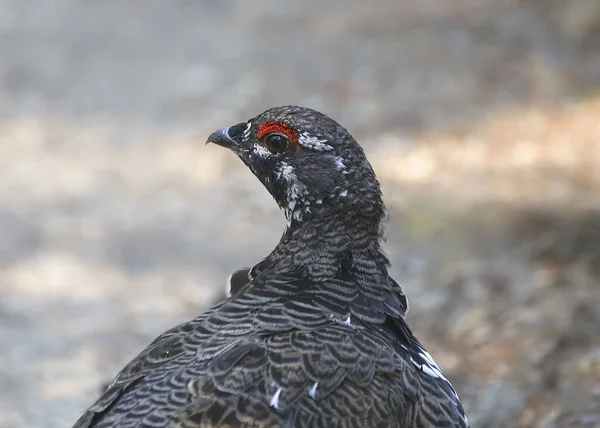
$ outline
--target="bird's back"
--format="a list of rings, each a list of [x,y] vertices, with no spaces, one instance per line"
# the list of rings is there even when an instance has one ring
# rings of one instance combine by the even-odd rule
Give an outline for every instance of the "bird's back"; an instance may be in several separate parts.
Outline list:
[[[267,271],[256,278],[237,295],[219,304],[198,318],[166,332],[158,338],[123,370],[103,395],[74,427],[169,427],[389,427],[438,426],[435,421],[456,420],[455,426],[462,426],[462,410],[452,389],[443,378],[432,376],[415,364],[421,349],[401,318],[389,317],[380,325],[364,321],[352,314],[346,317],[331,310],[332,304],[348,310],[361,293],[355,292],[329,297],[329,303],[321,303],[312,286],[296,272],[269,276]],[[331,288],[354,289],[341,279],[331,279]],[[328,289],[321,284],[318,290]]]

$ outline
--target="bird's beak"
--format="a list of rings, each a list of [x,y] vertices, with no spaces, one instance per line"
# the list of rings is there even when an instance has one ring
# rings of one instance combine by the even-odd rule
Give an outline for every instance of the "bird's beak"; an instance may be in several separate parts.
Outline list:
[[[244,132],[248,124],[244,122],[243,123],[239,123],[228,128],[224,128],[216,131],[211,134],[207,139],[206,143],[213,143],[218,145],[235,151],[240,148],[241,143],[242,144]]]
[[[207,139],[206,144],[213,143],[226,148],[232,149],[237,143],[230,137],[228,132],[230,128],[222,128],[212,133]]]

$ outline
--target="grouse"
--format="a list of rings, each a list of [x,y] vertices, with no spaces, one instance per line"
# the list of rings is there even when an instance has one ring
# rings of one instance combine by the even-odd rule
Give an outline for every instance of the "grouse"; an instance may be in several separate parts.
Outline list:
[[[249,120],[212,133],[206,141],[230,149],[248,166],[285,212],[288,224],[276,248],[253,268],[237,271],[231,278],[231,295],[195,319],[165,331],[123,369],[99,398],[77,421],[74,428],[143,427],[338,428],[465,427],[469,426],[457,393],[405,322],[408,302],[400,287],[388,274],[389,262],[382,250],[383,224],[386,214],[379,183],[361,147],[343,126],[320,112],[296,106],[274,107]]]

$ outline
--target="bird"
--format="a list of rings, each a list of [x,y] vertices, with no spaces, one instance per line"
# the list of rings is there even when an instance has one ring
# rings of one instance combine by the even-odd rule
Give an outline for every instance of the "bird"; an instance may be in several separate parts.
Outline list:
[[[407,325],[408,299],[396,281],[389,276],[390,262],[383,249],[385,224],[388,217],[379,182],[362,148],[346,129],[329,116],[310,108],[288,105],[269,109],[247,121],[213,132],[206,141],[232,151],[256,176],[284,212],[288,222],[280,240],[271,253],[251,268],[236,270],[229,281],[229,296],[196,318],[164,332],[119,372],[103,394],[77,421],[73,428],[146,427],[214,428],[218,427],[257,428],[349,428],[468,427],[468,420],[455,389]]]

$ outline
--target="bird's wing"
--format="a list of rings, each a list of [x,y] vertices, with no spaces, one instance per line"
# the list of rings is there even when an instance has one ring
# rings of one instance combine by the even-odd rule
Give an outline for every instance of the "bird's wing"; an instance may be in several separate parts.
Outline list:
[[[434,377],[411,359],[411,337],[401,328],[378,329],[352,318],[334,317],[314,305],[314,298],[302,297],[308,285],[299,275],[281,275],[264,281],[260,275],[253,280],[261,286],[248,289],[221,303],[200,317],[166,332],[123,369],[107,390],[76,424],[75,428],[140,427],[160,427],[175,426],[191,428],[233,427],[246,428],[291,427],[387,427],[437,426],[431,422],[452,414],[458,399],[440,391],[441,379]],[[456,427],[464,427],[457,421]]]
[[[244,286],[250,282],[251,278],[249,275],[251,268],[243,268],[233,272],[228,279],[226,286],[226,296],[229,297],[238,293]]]
[[[461,428],[468,428],[469,424],[464,410],[455,389],[442,372],[431,356],[413,334],[403,319],[389,317],[384,324],[382,330],[388,337],[392,339],[395,350],[418,374],[415,378],[416,383],[415,392],[415,405],[411,408],[414,412],[409,418],[415,426],[435,427],[446,426]]]
[[[226,296],[229,297],[238,293],[246,285],[262,272],[273,264],[268,256],[251,268],[242,268],[233,272],[228,279],[226,285]]]
[[[130,392],[139,390],[141,385],[147,385],[142,388],[148,394],[152,393],[146,386],[157,383],[155,377],[173,370],[177,367],[183,367],[194,359],[195,350],[191,348],[189,342],[191,337],[195,336],[202,340],[201,324],[203,319],[223,305],[222,301],[209,311],[193,321],[179,325],[165,332],[158,337],[129,363],[125,366],[93,405],[87,410],[75,424],[73,428],[84,428],[96,426],[96,422],[100,421],[100,426],[122,426],[117,423],[111,425],[111,421],[118,421],[123,409],[112,413],[112,409],[119,406],[125,396],[131,397],[130,404],[137,400]],[[149,395],[138,400],[141,404],[151,398]]]

